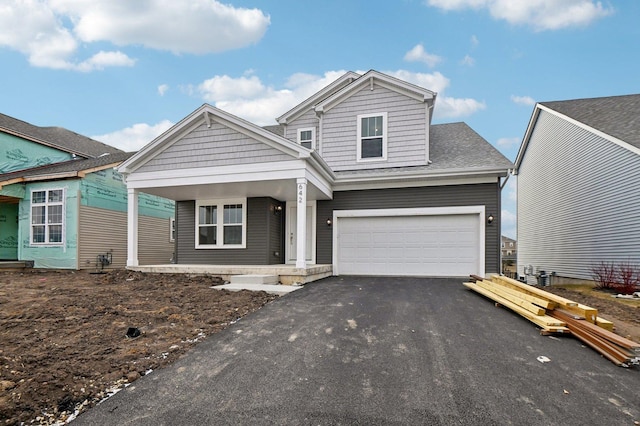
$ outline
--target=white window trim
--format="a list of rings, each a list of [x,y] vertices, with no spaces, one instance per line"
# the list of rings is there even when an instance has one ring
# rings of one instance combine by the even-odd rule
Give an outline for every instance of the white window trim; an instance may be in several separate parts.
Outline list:
[[[298,144],[302,143],[301,137],[301,133],[307,131],[311,131],[311,149],[314,150],[316,149],[316,131],[315,127],[311,127],[307,128],[302,128],[298,129],[297,134],[297,140]]]
[[[386,161],[387,157],[388,119],[387,112],[377,112],[379,113],[362,114],[357,116],[357,162],[369,162]],[[381,115],[383,119],[382,140],[382,157],[362,158],[362,118],[377,117]]]
[[[169,242],[175,242],[175,219],[176,218],[172,217],[169,222]]]
[[[241,249],[246,248],[247,210],[247,198],[238,198],[236,199],[222,199],[200,200],[196,200],[195,217],[195,249]],[[226,245],[223,243],[224,239],[223,229],[224,205],[229,205],[232,204],[242,204],[242,243],[240,244]],[[212,206],[217,206],[217,217],[216,230],[217,234],[216,238],[217,244],[206,244],[208,245],[199,244],[199,206]]]
[[[47,188],[43,189],[32,189],[31,194],[29,210],[29,227],[30,245],[39,247],[46,246],[64,246],[66,239],[66,190],[63,188]],[[61,242],[49,242],[49,233],[48,231],[49,225],[46,220],[48,213],[48,207],[55,205],[62,205],[62,235]],[[33,210],[33,206],[42,206],[45,205],[45,242],[34,242],[33,237],[33,229],[34,225],[32,220]],[[46,201],[49,191],[62,191],[62,201],[58,202],[50,203]],[[45,192],[45,203],[33,203],[33,196],[34,192]]]

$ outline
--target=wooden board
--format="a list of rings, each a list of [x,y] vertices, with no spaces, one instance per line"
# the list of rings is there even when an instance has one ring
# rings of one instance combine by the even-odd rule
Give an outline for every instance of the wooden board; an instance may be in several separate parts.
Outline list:
[[[532,303],[545,309],[554,309],[557,305],[557,304],[547,299],[542,298],[523,291],[521,289],[510,286],[502,282],[490,281],[484,280],[484,282],[492,283],[496,286],[500,286],[500,288],[507,292]]]
[[[569,306],[577,306],[578,303],[562,297],[553,294],[540,289],[521,282],[510,278],[493,274],[491,277],[492,281],[498,280],[517,288],[521,289],[528,293],[542,297],[546,299],[557,303],[562,306],[568,307]]]
[[[524,299],[526,295],[522,293],[518,294],[511,293],[505,288],[486,280],[484,281],[477,281],[475,284],[502,297],[538,316],[546,314],[546,310]]]

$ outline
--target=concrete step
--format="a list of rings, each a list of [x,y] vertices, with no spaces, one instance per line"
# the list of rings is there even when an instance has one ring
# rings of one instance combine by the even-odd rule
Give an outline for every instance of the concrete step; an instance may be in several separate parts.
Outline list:
[[[230,277],[230,284],[259,284],[276,285],[279,283],[279,279],[278,275],[266,275],[250,274],[245,275],[234,275]]]

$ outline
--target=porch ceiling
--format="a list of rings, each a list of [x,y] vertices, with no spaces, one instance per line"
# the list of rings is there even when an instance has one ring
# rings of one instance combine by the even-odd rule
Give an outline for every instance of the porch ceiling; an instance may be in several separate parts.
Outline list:
[[[208,184],[163,187],[143,188],[139,188],[141,192],[159,196],[178,201],[188,200],[247,197],[263,197],[267,196],[281,201],[294,200],[296,197],[296,179],[281,179],[279,180]],[[325,200],[330,198],[309,181],[307,188],[307,196],[308,200]]]

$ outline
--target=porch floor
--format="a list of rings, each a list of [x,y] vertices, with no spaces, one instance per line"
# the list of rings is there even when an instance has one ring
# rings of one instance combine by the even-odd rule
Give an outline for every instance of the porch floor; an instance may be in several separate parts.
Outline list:
[[[294,265],[281,264],[275,265],[208,265],[186,264],[162,264],[160,265],[143,265],[132,267],[127,267],[127,269],[143,272],[156,273],[180,273],[203,274],[219,276],[226,281],[230,281],[230,277],[236,275],[278,275],[280,283],[284,285],[303,284],[318,280],[332,275],[332,265],[322,264],[317,264],[309,265],[305,268],[298,268]]]

